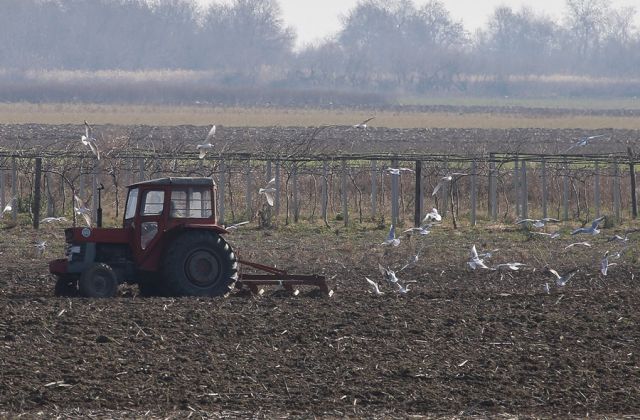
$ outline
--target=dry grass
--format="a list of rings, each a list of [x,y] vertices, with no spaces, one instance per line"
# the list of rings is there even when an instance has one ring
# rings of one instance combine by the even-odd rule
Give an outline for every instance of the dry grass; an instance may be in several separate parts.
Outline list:
[[[226,108],[199,106],[170,106],[71,104],[34,104],[26,103],[12,104],[2,103],[0,107],[0,123],[9,124],[37,123],[42,124],[59,124],[78,123],[85,119],[97,124],[108,124],[129,125],[136,124],[159,125],[205,125],[214,123],[230,126],[314,126],[326,124],[351,125],[375,114],[376,119],[371,122],[371,126],[395,128],[536,128],[568,128],[595,129],[606,128],[629,129],[640,129],[640,119],[632,117],[572,115],[547,117],[541,116],[526,116],[515,114],[459,113],[380,112],[366,111],[270,108]]]

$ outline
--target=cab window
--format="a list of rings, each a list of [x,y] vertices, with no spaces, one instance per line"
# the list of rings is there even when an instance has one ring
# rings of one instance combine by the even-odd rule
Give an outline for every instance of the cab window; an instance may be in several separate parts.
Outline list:
[[[143,197],[141,208],[141,216],[147,216],[158,215],[162,213],[164,202],[164,191],[160,190],[152,190],[150,191],[145,191]]]
[[[176,189],[171,192],[171,209],[170,216],[173,218],[208,218],[212,216],[211,199],[211,193],[210,189],[204,188],[187,188],[183,189]]]
[[[132,219],[135,215],[139,188],[134,188],[129,190],[126,207],[125,215],[125,219]]]

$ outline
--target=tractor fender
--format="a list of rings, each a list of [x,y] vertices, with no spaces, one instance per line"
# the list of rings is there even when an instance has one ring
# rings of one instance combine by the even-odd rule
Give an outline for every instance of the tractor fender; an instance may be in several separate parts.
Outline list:
[[[206,224],[188,223],[189,224],[180,225],[173,230],[209,230],[214,232],[218,234],[227,234],[230,232],[221,226],[217,225]]]

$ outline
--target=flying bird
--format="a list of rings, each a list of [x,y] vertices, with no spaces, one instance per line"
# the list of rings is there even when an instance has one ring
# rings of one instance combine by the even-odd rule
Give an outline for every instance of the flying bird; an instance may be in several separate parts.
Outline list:
[[[5,207],[0,215],[0,219],[3,218],[4,214],[7,213],[12,212],[14,207],[17,205],[17,197],[13,197],[10,201]]]
[[[449,174],[441,178],[440,182],[437,184],[432,193],[432,196],[436,195],[436,194],[441,188],[445,183],[454,181],[464,176],[465,176],[469,175],[465,173],[454,173],[456,172]]]
[[[609,263],[608,256],[610,251],[606,251],[602,260],[601,259],[600,271],[604,277],[605,276],[606,276],[608,271],[608,267],[615,265],[617,265],[617,263]]]
[[[238,227],[245,225],[249,223],[249,221],[244,221],[242,222],[236,223],[226,227],[224,228],[229,232],[233,232],[238,229]]]
[[[266,198],[269,205],[272,206],[274,205],[274,200],[276,192],[275,184],[276,180],[274,176],[267,184],[264,188],[260,188],[259,190],[259,194],[264,194]]]
[[[386,168],[385,171],[392,175],[401,175],[402,172],[414,172],[414,170],[409,168],[402,168],[404,167],[399,168],[395,168],[389,167],[390,168]]]
[[[84,202],[81,198],[76,195],[74,195],[75,204],[74,209],[75,213],[78,215],[82,215],[88,227],[91,227],[91,209],[85,206]]]
[[[84,145],[89,147],[92,152],[97,158],[97,160],[100,160],[100,153],[97,146],[96,141],[92,134],[92,128],[85,119],[84,123],[85,127],[85,134],[81,136],[81,141]]]
[[[586,242],[575,242],[577,243],[572,243],[566,246],[565,249],[566,250],[575,246],[582,246],[590,248],[592,246],[590,243]]]
[[[196,147],[199,152],[199,158],[202,159],[205,157],[207,151],[213,147],[213,144],[210,142],[214,139],[216,131],[216,125],[213,125],[205,139],[205,140],[202,144],[198,144]]]
[[[559,231],[554,231],[556,232],[549,232],[551,233],[543,232],[529,232],[532,234],[538,235],[550,237],[548,238],[552,239],[556,239],[560,237],[561,235]]]
[[[527,265],[522,263],[516,262],[512,262],[508,263],[498,264],[494,269],[498,270],[503,267],[509,268],[510,270],[517,271],[521,268],[520,267],[526,266]]]
[[[428,235],[430,232],[429,227],[431,226],[422,226],[418,227],[415,227],[404,230],[403,233],[414,234],[424,235]]]
[[[543,290],[548,294],[550,294],[550,288],[548,283],[545,283],[543,287]]]
[[[578,269],[576,268],[569,271],[561,275],[555,270],[547,267],[547,271],[553,275],[555,277],[556,281],[556,285],[559,287],[564,287],[571,278],[577,273]]]
[[[549,222],[553,222],[555,223],[560,222],[560,220],[552,218],[546,217],[547,218],[539,219],[522,219],[515,222],[516,225],[518,225],[526,223],[531,223],[534,227],[539,228],[545,227],[545,223]]]
[[[41,223],[64,222],[68,221],[67,220],[66,217],[62,216],[60,217],[47,217],[41,220]]]
[[[380,292],[379,286],[377,283],[367,277],[365,277],[365,279],[370,286],[372,287],[373,291],[376,295],[382,295],[385,293],[381,291]]]
[[[606,216],[602,216],[598,218],[597,218],[592,221],[591,227],[587,228],[583,227],[575,230],[570,234],[572,235],[580,234],[582,233],[594,235],[598,234],[600,231],[598,228],[600,223],[606,218]]]
[[[383,276],[383,277],[390,285],[397,284],[399,280],[396,275],[394,271],[388,268],[383,267],[380,263],[379,265],[379,270]]]
[[[585,136],[578,139],[577,143],[571,146],[562,153],[566,153],[574,148],[579,147],[583,147],[587,145],[591,140],[598,138],[605,137],[605,135],[596,135],[592,136]]]
[[[470,259],[471,260],[466,263],[472,268],[470,269],[475,270],[477,268],[490,269],[478,255],[475,245],[473,245],[470,252]]]
[[[398,290],[397,291],[401,294],[406,294],[409,292],[409,288],[410,284],[408,284],[405,286],[400,285],[402,284],[396,283]]]
[[[373,120],[376,117],[371,117],[365,120],[360,123],[353,125],[353,128],[360,129],[367,129],[367,123]]]
[[[399,246],[400,242],[400,239],[396,238],[395,235],[395,226],[391,225],[387,238],[381,245],[391,245],[395,247]]]
[[[423,220],[423,224],[430,221],[434,221],[438,222],[442,220],[442,216],[439,214],[437,209],[436,208],[432,208],[430,212],[426,214]]]
[[[406,269],[417,263],[421,250],[419,250],[417,254],[413,256],[409,260],[403,267],[398,270],[398,272],[401,272]]]

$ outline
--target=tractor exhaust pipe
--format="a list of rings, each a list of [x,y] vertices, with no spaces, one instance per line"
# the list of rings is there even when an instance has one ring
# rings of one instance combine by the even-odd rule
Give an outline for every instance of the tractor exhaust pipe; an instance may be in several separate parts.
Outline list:
[[[104,186],[101,182],[99,188],[97,188],[98,196],[97,220],[96,223],[98,228],[102,227],[102,217],[101,196],[101,192],[104,188]]]

